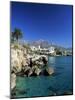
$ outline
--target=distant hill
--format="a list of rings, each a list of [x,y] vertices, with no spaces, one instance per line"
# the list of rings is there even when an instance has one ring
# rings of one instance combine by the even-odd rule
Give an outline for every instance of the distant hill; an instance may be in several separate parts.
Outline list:
[[[35,46],[36,46],[36,47],[40,45],[41,48],[47,48],[51,45],[47,42],[49,41],[41,40],[37,40],[39,41],[35,41],[29,44]]]
[[[70,48],[67,48],[56,45],[53,44],[48,42],[48,41],[40,39],[40,40],[32,42],[33,43],[30,43],[31,46],[35,46],[38,47],[40,45],[41,48],[48,48],[52,46],[60,50],[60,51],[64,51],[64,50],[68,51],[72,51],[72,48],[68,47]]]

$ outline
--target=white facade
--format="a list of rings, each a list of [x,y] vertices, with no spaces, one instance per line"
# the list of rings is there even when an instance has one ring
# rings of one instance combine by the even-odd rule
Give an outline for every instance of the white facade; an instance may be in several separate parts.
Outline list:
[[[31,50],[34,51],[38,50],[35,46],[31,46]]]
[[[35,46],[31,46],[31,50],[34,51],[40,50],[40,52],[51,53],[51,54],[55,52],[55,48],[51,46],[52,47],[46,48],[41,48],[40,46],[36,47]]]
[[[54,47],[50,47],[49,49],[49,53],[54,53],[55,52],[55,48]]]
[[[38,47],[39,51],[40,49],[40,44]]]

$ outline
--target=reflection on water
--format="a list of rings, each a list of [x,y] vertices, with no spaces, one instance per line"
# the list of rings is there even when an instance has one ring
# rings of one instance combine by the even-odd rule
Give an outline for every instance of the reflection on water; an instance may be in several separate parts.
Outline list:
[[[55,57],[48,57],[48,61],[50,62],[47,63],[51,64],[54,64],[56,59]]]

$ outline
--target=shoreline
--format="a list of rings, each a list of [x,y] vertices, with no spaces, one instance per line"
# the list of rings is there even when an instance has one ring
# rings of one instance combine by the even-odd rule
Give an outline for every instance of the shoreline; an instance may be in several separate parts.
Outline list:
[[[13,44],[11,46],[11,77],[12,75],[11,83],[12,81],[11,87],[11,91],[16,85],[16,76],[18,75],[23,76],[25,75],[26,77],[35,76],[40,76],[42,74],[44,76],[48,75],[47,76],[53,75],[54,72],[55,74],[55,70],[56,69],[52,68],[52,66],[44,67],[47,65],[48,61],[48,57],[61,57],[65,56],[66,58],[66,55],[51,55],[42,53],[42,54],[37,53],[33,52],[32,52],[30,48],[25,46],[25,48],[23,45],[15,44],[17,45]],[[32,65],[30,64],[31,62],[32,64]],[[71,56],[73,55],[68,55]]]

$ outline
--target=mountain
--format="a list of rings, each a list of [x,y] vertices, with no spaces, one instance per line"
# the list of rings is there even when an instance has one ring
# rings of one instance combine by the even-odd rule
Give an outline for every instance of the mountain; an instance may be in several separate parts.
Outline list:
[[[29,44],[37,47],[40,45],[41,48],[47,48],[51,45],[47,42],[49,41],[41,40],[37,40],[39,41],[35,41]]]
[[[48,41],[40,39],[40,40],[32,42],[29,44],[32,46],[38,47],[40,45],[41,48],[47,48],[51,47],[51,46],[56,48],[60,50],[60,51],[64,51],[64,50],[68,51],[72,51],[72,48],[66,48],[61,46],[55,45],[51,43],[48,42]]]

